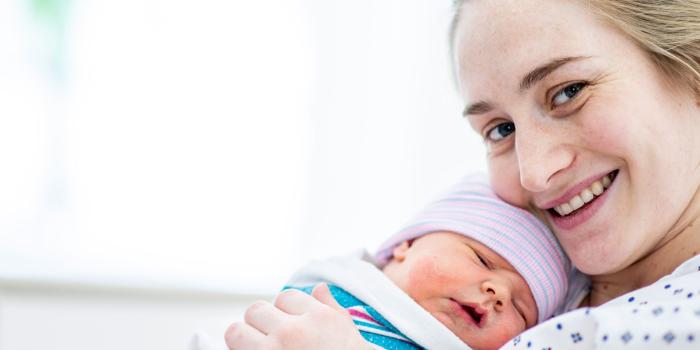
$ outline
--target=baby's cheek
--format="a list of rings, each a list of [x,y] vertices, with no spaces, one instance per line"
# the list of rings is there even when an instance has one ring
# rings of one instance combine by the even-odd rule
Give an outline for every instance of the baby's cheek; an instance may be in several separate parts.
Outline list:
[[[500,347],[509,341],[516,336],[520,334],[525,331],[525,327],[523,323],[516,320],[513,319],[509,320],[504,320],[496,327],[492,328],[488,338],[492,341],[492,345],[494,349]]]
[[[409,281],[412,286],[433,287],[444,288],[446,284],[450,283],[455,272],[453,267],[448,264],[443,263],[439,257],[435,256],[427,256],[418,258],[412,265],[409,274]]]

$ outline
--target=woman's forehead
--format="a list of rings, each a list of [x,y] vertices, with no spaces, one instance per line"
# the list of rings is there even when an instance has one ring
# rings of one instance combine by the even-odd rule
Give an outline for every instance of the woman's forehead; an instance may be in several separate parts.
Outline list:
[[[485,93],[484,89],[492,88],[498,93],[503,93],[504,87],[513,92],[518,89],[523,76],[533,69],[548,62],[564,57],[597,56],[603,48],[600,44],[601,32],[612,32],[612,29],[587,8],[577,1],[533,0],[500,0],[490,1],[477,0],[465,2],[455,34],[455,57],[460,82],[465,93],[473,97],[472,90]]]

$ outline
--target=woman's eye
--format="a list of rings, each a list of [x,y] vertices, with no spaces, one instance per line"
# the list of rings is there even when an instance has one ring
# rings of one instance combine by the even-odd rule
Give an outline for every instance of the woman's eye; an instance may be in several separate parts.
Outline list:
[[[557,106],[564,104],[568,102],[572,99],[584,88],[586,84],[582,82],[578,82],[580,83],[575,83],[567,86],[560,90],[554,95],[552,99],[552,105]]]
[[[515,125],[511,122],[506,122],[499,124],[487,132],[487,138],[491,141],[499,141],[503,139],[515,131]]]

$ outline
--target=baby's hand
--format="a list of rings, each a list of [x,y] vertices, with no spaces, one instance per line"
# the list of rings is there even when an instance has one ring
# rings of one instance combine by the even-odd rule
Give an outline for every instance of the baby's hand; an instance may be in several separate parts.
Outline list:
[[[238,322],[231,325],[227,330],[225,336],[226,343],[230,350],[264,349],[268,350],[277,349],[371,349],[370,345],[363,339],[346,310],[337,303],[331,294],[326,284],[319,284],[313,289],[311,296],[296,290],[286,290],[280,293],[275,300],[274,305],[264,301],[256,302],[248,308],[245,314],[245,322]]]

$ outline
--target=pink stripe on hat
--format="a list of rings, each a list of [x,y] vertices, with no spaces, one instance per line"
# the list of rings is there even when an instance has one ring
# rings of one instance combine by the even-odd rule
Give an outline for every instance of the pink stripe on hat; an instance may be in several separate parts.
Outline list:
[[[537,305],[539,322],[543,321],[552,316],[564,301],[567,292],[568,276],[571,271],[571,264],[553,235],[548,228],[529,212],[506,203],[494,194],[484,174],[474,174],[467,177],[422,211],[405,227],[380,246],[374,258],[382,267],[391,259],[393,248],[404,241],[409,240],[437,231],[449,231],[461,234],[481,242],[506,259],[523,277],[530,287]]]

